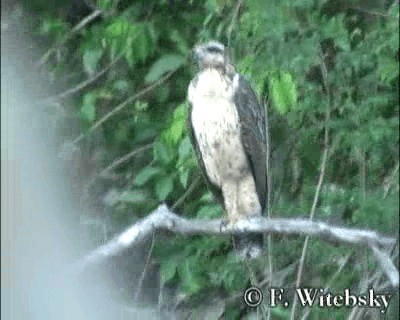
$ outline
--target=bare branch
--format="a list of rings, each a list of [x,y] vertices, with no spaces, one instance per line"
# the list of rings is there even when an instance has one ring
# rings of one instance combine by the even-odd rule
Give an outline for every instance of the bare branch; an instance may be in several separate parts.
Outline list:
[[[83,138],[94,131],[113,116],[119,112],[128,105],[134,101],[152,90],[164,82],[171,77],[175,70],[168,73],[163,77],[157,81],[150,85],[145,88],[136,94],[130,97],[124,101],[112,110],[106,114],[94,124],[89,128],[87,132],[80,135],[71,143],[76,144],[80,142]]]
[[[98,10],[94,10],[91,14],[87,16],[74,26],[70,32],[58,43],[54,46],[52,47],[43,55],[38,64],[40,66],[46,63],[50,56],[55,52],[75,34],[85,27],[88,24],[95,19],[101,15],[102,15],[102,11]]]
[[[383,12],[376,11],[370,10],[368,10],[364,8],[357,6],[349,6],[349,8],[357,11],[371,15],[387,18],[396,18],[392,16]]]
[[[380,253],[382,255],[374,255],[379,259],[383,258],[385,254],[381,251],[393,246],[397,239],[383,236],[374,231],[331,226],[323,222],[312,221],[308,219],[269,219],[260,217],[238,221],[235,226],[230,226],[222,227],[222,219],[216,219],[211,220],[205,219],[186,219],[181,217],[170,211],[166,205],[161,205],[145,218],[130,227],[123,232],[112,239],[106,244],[94,250],[75,264],[72,269],[77,272],[82,271],[91,266],[98,264],[106,259],[121,253],[125,250],[141,242],[151,236],[156,230],[168,230],[172,232],[184,235],[228,235],[246,233],[256,233],[315,236],[329,243],[341,243],[347,245],[354,245],[368,247]],[[385,264],[389,265],[383,270],[385,273],[391,271],[387,275],[393,286],[397,288],[399,283],[398,273],[391,272],[396,269],[390,258],[383,261],[379,261],[380,265]]]
[[[346,257],[342,259],[341,263],[339,265],[338,269],[330,279],[325,286],[325,288],[323,292],[324,294],[329,291],[329,289],[336,280],[344,268],[350,260],[351,257],[353,253],[351,253],[346,256]],[[301,316],[301,320],[306,320],[309,316],[312,310],[312,308],[306,308],[304,312],[302,318]]]
[[[328,123],[330,119],[331,97],[330,89],[328,81],[328,75],[326,66],[324,60],[323,51],[320,46],[320,56],[321,62],[320,66],[321,72],[323,76],[323,82],[327,97],[327,106],[325,112],[325,119],[324,142],[324,148],[322,158],[321,157],[320,173],[313,201],[312,207],[309,215],[311,221],[314,218],[315,212],[323,182],[325,176],[325,172],[328,158],[329,146],[329,134]],[[305,259],[306,254],[308,247],[309,237],[308,235],[305,239],[300,259],[299,267],[296,280],[296,287],[300,287]],[[295,296],[291,312],[291,319],[293,320],[295,318],[295,314],[297,302],[297,296]]]
[[[82,90],[96,81],[113,67],[115,63],[116,63],[121,59],[123,55],[121,54],[117,57],[101,70],[90,78],[83,81],[71,88],[65,91],[54,96],[49,97],[45,99],[44,98],[44,102],[57,100],[64,99],[67,97],[72,95]]]
[[[390,291],[391,283],[387,281],[383,281],[382,277],[384,276],[382,269],[377,269],[379,270],[374,270],[372,274],[368,275],[360,280],[364,282],[364,284],[359,285],[359,292],[366,289],[371,287],[378,291],[382,292],[386,291]],[[351,311],[347,319],[351,320],[356,319],[361,319],[365,318],[365,311],[366,309],[359,306],[355,306]],[[397,246],[398,244],[398,238],[396,241],[396,245],[394,245],[391,251],[391,260],[395,260],[398,254]]]
[[[140,147],[134,150],[115,160],[109,165],[100,172],[99,176],[104,176],[108,173],[115,169],[117,167],[139,154],[153,147],[153,142],[148,144]]]
[[[183,202],[193,191],[197,186],[201,179],[201,177],[202,176],[198,175],[187,189],[183,195],[172,205],[171,209],[174,210],[180,206]]]
[[[238,18],[240,9],[241,8],[243,4],[243,0],[239,0],[236,5],[234,9],[234,10],[230,24],[227,30],[228,46],[230,46],[231,38],[231,36]]]
[[[396,179],[395,177],[397,173],[399,170],[399,162],[398,160],[395,167],[389,175],[384,178],[383,188],[384,190],[383,198],[385,199],[393,185],[397,182],[398,184],[398,178]]]
[[[153,236],[150,249],[149,250],[144,268],[138,283],[133,301],[136,303],[138,302],[142,289],[143,284],[146,274],[150,261],[152,254],[155,241],[154,234],[153,232]]]
[[[87,183],[84,187],[84,194],[88,193],[89,191],[99,178],[109,178],[111,174],[111,172],[117,168],[117,167],[133,158],[137,155],[143,152],[152,148],[153,147],[153,143],[148,143],[150,144],[144,145],[120,157],[115,160],[105,168],[100,171],[100,172],[95,174]],[[74,147],[74,145],[71,146]]]
[[[385,273],[389,280],[392,284],[397,282],[398,284],[399,280],[399,272],[393,263],[389,255],[383,251],[378,249],[374,246],[371,246],[372,250],[373,253],[376,259],[383,271]]]

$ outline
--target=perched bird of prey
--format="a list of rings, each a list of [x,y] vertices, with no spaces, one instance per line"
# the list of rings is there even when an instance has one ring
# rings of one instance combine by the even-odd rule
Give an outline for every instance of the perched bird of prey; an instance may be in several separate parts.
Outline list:
[[[255,94],[250,85],[235,69],[229,62],[227,50],[224,45],[216,41],[210,41],[206,43],[197,44],[193,50],[193,56],[200,70],[190,83],[188,90],[188,99],[190,104],[189,121],[192,143],[200,165],[210,187],[216,198],[222,202],[227,213],[227,224],[233,224],[241,219],[262,215],[265,209],[267,192],[265,117],[265,111],[258,102]],[[235,250],[241,258],[253,258],[259,256],[262,250],[264,236],[257,234],[236,235],[233,240]]]

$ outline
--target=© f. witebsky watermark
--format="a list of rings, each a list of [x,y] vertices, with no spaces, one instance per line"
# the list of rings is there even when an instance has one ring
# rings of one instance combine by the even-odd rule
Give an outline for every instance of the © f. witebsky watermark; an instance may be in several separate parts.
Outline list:
[[[290,301],[294,300],[289,298],[286,291],[294,292],[297,297],[299,302],[302,307],[338,308],[345,307],[365,307],[379,309],[382,314],[386,313],[391,298],[391,294],[377,293],[374,289],[370,288],[363,294],[353,294],[350,289],[345,289],[342,291],[333,293],[323,288],[297,288],[294,290],[289,290],[281,288],[269,288],[264,291],[256,287],[249,287],[244,293],[243,297],[246,304],[251,307],[258,307],[263,301],[273,307],[281,306],[286,307],[290,307]]]

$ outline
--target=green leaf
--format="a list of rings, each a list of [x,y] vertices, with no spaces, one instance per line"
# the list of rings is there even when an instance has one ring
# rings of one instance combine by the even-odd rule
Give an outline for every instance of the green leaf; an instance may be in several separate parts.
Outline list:
[[[103,11],[108,11],[112,9],[114,4],[114,0],[98,0],[97,3],[99,9]]]
[[[201,265],[196,257],[187,257],[184,262],[178,265],[178,271],[182,281],[181,280],[182,290],[186,293],[190,295],[197,293],[202,289],[204,284],[201,277],[199,273],[201,269]]]
[[[277,308],[271,308],[271,313],[275,316],[280,319],[286,319],[290,318],[290,312],[287,308],[280,306],[275,307]]]
[[[176,108],[173,115],[173,119],[171,125],[163,132],[162,136],[165,141],[172,145],[176,145],[181,139],[186,129],[187,108],[185,104],[183,103]]]
[[[170,137],[173,142],[176,143],[179,141],[182,136],[185,129],[185,125],[186,125],[184,120],[177,120],[179,121],[174,121],[170,129]]]
[[[114,82],[113,87],[116,90],[123,93],[127,92],[129,85],[128,81],[124,80],[118,80]]]
[[[236,306],[234,307],[226,308],[224,312],[224,316],[223,319],[228,320],[232,320],[239,319],[241,314],[241,311],[240,307]]]
[[[349,36],[346,28],[344,18],[345,18],[344,14],[339,14],[331,18],[327,21],[325,21],[322,25],[321,31],[323,38],[328,39],[333,39],[338,47],[346,51],[350,50]]]
[[[213,218],[217,218],[222,216],[223,214],[223,212],[221,206],[213,204],[209,204],[211,205],[206,205],[201,207],[201,208],[197,213],[197,218],[208,218],[206,219]]]
[[[138,100],[138,101],[135,102],[134,107],[135,111],[140,112],[146,111],[148,108],[148,102]]]
[[[176,258],[172,257],[171,258],[163,262],[160,267],[160,275],[162,283],[165,283],[171,280],[175,276],[177,268],[178,262]]]
[[[190,49],[188,46],[187,40],[185,38],[178,30],[171,30],[171,32],[169,32],[169,37],[171,41],[175,44],[177,49],[182,55],[186,55],[189,51]]]
[[[98,64],[99,61],[103,54],[103,50],[101,49],[92,49],[90,50],[86,50],[83,55],[83,65],[84,69],[87,74],[91,75],[96,71]]]
[[[126,191],[121,194],[118,198],[119,201],[121,202],[130,203],[134,203],[143,202],[147,201],[149,196],[146,191],[142,190],[134,190],[132,191]]]
[[[273,102],[276,109],[282,115],[288,112],[294,105],[297,101],[297,92],[296,85],[293,80],[291,75],[288,73],[284,73],[279,77],[273,77],[271,80],[271,93]]]
[[[160,87],[156,90],[157,94],[157,101],[160,105],[164,105],[168,100],[171,91],[168,86],[164,86]]]
[[[223,277],[223,283],[226,290],[231,291],[241,290],[246,287],[246,285],[249,279],[249,275],[246,271],[245,267],[238,263],[234,263],[224,266]]]
[[[213,202],[213,197],[211,192],[209,191],[207,192],[200,197],[199,201],[202,202],[210,203]]]
[[[162,169],[158,167],[154,167],[148,166],[144,168],[136,175],[135,180],[135,185],[140,186],[145,184],[146,183],[155,176],[161,173],[162,171]]]
[[[127,35],[132,32],[134,25],[130,22],[122,17],[118,17],[109,25],[107,27],[105,31],[105,36],[109,39],[113,39],[120,38]]]
[[[155,189],[158,200],[162,201],[166,199],[169,194],[173,191],[173,180],[171,176],[165,176],[158,180],[156,183]]]
[[[146,83],[150,83],[156,81],[161,78],[162,75],[168,72],[173,71],[177,69],[184,64],[185,60],[185,57],[175,54],[167,54],[169,55],[165,55],[155,62],[151,67],[148,73],[145,77],[145,81]]]
[[[381,54],[378,58],[378,74],[379,74],[382,81],[386,83],[390,83],[393,79],[398,78],[399,74],[399,69],[398,60],[397,62],[393,56],[393,58],[389,56]]]
[[[130,68],[132,68],[134,65],[136,61],[135,60],[135,56],[134,52],[133,47],[132,45],[127,45],[125,52],[125,59],[127,62]],[[126,41],[129,43],[131,43],[131,41]],[[129,39],[131,39],[130,37]]]
[[[84,120],[89,122],[93,122],[95,120],[96,114],[96,108],[95,106],[97,98],[97,93],[93,92],[88,92],[90,93],[85,94],[83,98],[83,103],[80,111],[81,117]]]
[[[137,30],[136,25],[124,18],[118,16],[111,24],[106,27],[104,34],[104,42],[106,46],[110,51],[110,56],[111,60],[115,59],[117,55],[124,51],[124,55],[130,67],[133,63],[131,59],[131,54],[128,49],[129,45],[132,47],[132,45],[137,36]]]
[[[190,155],[191,155],[192,149],[191,143],[189,138],[187,135],[181,142],[179,146],[178,151],[179,158],[184,158]]]
[[[157,38],[156,33],[151,23],[143,23],[141,24],[137,24],[137,29],[135,41],[133,44],[134,48],[133,52],[137,60],[144,62],[150,55],[154,50]]]
[[[184,169],[186,170],[182,170],[179,174],[179,179],[181,184],[185,189],[187,186],[187,184],[190,170],[188,169]]]
[[[123,125],[118,125],[115,129],[113,133],[113,136],[116,141],[116,142],[121,143],[127,142],[129,138],[128,137],[129,133],[129,129],[127,126]]]
[[[205,1],[204,5],[205,9],[209,12],[213,12],[213,13],[218,11],[219,7],[217,1],[215,0],[208,0],[206,1]]]
[[[43,35],[53,35],[58,36],[66,33],[68,29],[67,24],[59,19],[50,18],[46,18],[42,23],[40,27],[40,31],[39,32]]]
[[[172,157],[170,149],[167,145],[160,141],[156,141],[154,144],[153,151],[154,160],[161,162],[163,165],[167,165],[168,164],[172,161],[173,157]]]

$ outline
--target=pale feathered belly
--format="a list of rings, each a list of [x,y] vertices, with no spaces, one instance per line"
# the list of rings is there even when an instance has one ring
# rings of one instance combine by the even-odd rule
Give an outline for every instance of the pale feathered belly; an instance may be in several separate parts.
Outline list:
[[[193,106],[191,115],[194,132],[202,157],[206,172],[210,180],[217,186],[222,187],[222,181],[238,181],[249,172],[249,165],[241,142],[239,118],[235,107],[231,101],[224,99],[217,99],[209,98],[197,99]]]

